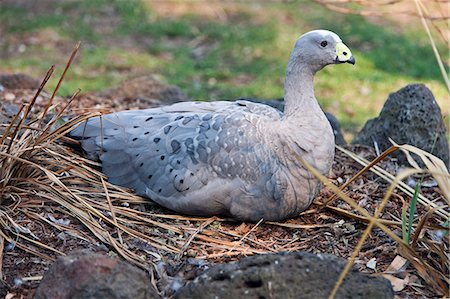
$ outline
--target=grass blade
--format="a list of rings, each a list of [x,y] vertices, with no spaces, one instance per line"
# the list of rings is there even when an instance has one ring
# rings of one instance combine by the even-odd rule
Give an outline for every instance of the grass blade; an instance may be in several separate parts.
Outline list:
[[[410,239],[412,232],[412,226],[415,212],[417,200],[420,188],[420,183],[417,183],[416,185],[414,194],[411,200],[410,208],[409,210],[408,223],[407,236],[406,243],[409,244],[410,244]]]
[[[403,201],[401,218],[402,226],[402,237],[403,241],[407,244],[409,243],[409,239],[407,230],[407,226],[406,222],[407,222],[406,218],[406,214],[407,206],[405,201]]]

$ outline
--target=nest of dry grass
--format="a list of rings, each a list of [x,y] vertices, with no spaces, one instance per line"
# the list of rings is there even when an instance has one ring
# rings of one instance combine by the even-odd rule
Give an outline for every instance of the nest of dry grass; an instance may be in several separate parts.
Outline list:
[[[448,229],[450,189],[450,176],[443,162],[429,154],[409,146],[395,146],[378,158],[367,148],[338,148],[332,177],[328,179],[316,174],[326,186],[312,207],[297,218],[280,223],[269,222],[239,223],[217,217],[203,218],[176,215],[122,188],[109,184],[101,172],[99,164],[85,159],[68,145],[74,142],[64,136],[72,127],[92,115],[78,116],[54,129],[67,105],[76,97],[77,93],[65,103],[53,105],[55,95],[75,54],[76,49],[70,59],[57,87],[43,108],[31,113],[34,103],[54,70],[49,71],[35,95],[24,104],[13,119],[0,127],[0,271],[11,290],[30,297],[48,265],[58,257],[74,249],[83,248],[115,254],[148,271],[151,275],[151,281],[164,296],[172,295],[171,282],[177,281],[185,282],[195,276],[205,264],[222,263],[248,255],[287,251],[305,251],[331,253],[349,259],[349,268],[352,264],[363,271],[383,275],[392,282],[397,291],[412,297],[449,296],[449,254]],[[389,153],[397,148],[421,156],[427,168],[421,169],[413,163],[413,168],[398,172],[395,163],[389,159]],[[414,188],[403,182],[404,178],[419,174],[433,179],[438,185],[424,188],[417,197]],[[417,209],[410,216],[412,225],[409,232],[410,240],[401,239],[405,229],[404,210],[408,211],[413,196],[417,198]]]

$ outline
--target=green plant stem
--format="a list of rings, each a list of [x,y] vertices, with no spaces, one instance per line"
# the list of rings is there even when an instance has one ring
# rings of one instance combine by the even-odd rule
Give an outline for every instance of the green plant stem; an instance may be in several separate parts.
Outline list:
[[[416,184],[415,191],[411,201],[410,210],[409,208],[408,222],[407,237],[406,241],[408,245],[410,242],[411,233],[413,220],[416,207],[417,200],[421,184],[423,180],[423,176],[422,176],[420,181]]]
[[[407,210],[406,202],[403,202],[402,211],[401,221],[402,223],[402,238],[405,243],[407,243],[409,242],[407,229],[406,228],[406,208]]]

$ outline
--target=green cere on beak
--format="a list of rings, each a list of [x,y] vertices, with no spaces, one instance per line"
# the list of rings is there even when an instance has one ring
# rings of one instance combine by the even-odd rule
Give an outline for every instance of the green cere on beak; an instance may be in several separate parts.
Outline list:
[[[339,41],[336,45],[336,63],[346,63],[346,62],[354,65],[355,64],[355,60],[350,50],[344,43],[340,42]]]

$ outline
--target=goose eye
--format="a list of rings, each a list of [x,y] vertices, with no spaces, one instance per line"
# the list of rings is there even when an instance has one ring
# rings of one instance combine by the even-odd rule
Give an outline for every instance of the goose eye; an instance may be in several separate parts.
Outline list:
[[[319,44],[323,47],[326,47],[328,45],[327,41],[323,41]]]

